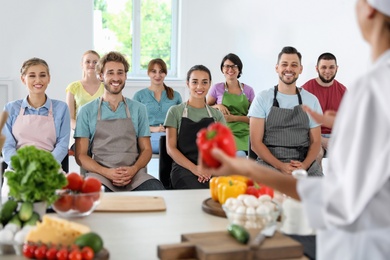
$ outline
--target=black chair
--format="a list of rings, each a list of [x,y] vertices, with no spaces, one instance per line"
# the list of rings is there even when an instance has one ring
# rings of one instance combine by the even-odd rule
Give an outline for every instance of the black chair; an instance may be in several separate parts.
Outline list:
[[[251,149],[251,143],[249,138],[248,147],[248,158],[250,158],[256,160],[258,157],[256,153]]]
[[[166,189],[172,189],[170,174],[171,172],[173,160],[172,159],[168,154],[166,148],[166,136],[161,136],[159,142],[159,177],[160,181],[161,181]]]

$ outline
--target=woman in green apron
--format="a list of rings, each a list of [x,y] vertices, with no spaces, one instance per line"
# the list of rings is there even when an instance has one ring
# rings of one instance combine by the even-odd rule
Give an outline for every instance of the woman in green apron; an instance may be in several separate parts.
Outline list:
[[[210,90],[207,100],[207,104],[221,111],[222,112],[229,127],[232,131],[234,135],[236,143],[238,156],[245,156],[248,154],[249,134],[249,119],[247,115],[249,107],[255,96],[253,88],[238,81],[242,73],[243,65],[239,57],[232,53],[228,53],[222,60],[220,67],[222,73],[224,74],[226,81],[214,85]]]

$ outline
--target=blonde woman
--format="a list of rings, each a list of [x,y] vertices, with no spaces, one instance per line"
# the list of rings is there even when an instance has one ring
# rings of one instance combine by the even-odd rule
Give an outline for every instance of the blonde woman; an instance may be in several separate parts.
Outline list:
[[[79,108],[83,105],[99,97],[103,94],[104,88],[104,84],[96,77],[95,67],[100,58],[100,56],[96,51],[92,50],[88,50],[83,54],[81,64],[83,72],[83,76],[81,80],[75,81],[69,84],[66,89],[66,102],[69,108],[71,119],[71,127],[73,133],[76,125],[76,115]],[[71,138],[70,146],[73,151],[74,139]]]
[[[37,58],[31,58],[23,63],[21,70],[21,80],[28,90],[28,94],[25,98],[10,102],[5,106],[4,110],[8,112],[9,116],[3,129],[3,133],[6,137],[2,152],[6,164],[11,168],[11,157],[16,154],[18,149],[27,145],[33,145],[37,148],[51,152],[60,165],[68,152],[68,148],[70,133],[70,117],[68,108],[65,102],[57,100],[51,99],[46,95],[46,90],[50,82],[50,74],[48,64],[44,60]],[[6,179],[5,177],[2,192],[3,196],[8,196],[8,188]]]

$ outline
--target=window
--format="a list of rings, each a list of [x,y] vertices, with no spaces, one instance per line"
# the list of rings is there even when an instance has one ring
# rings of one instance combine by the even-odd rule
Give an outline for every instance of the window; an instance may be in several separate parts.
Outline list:
[[[177,62],[178,0],[94,0],[94,49],[101,54],[114,50],[122,53],[126,55],[131,66],[129,71],[128,76],[134,78],[140,78],[147,77],[147,66],[150,60],[156,58],[161,58],[166,62],[168,69],[168,74],[171,78],[177,76]]]

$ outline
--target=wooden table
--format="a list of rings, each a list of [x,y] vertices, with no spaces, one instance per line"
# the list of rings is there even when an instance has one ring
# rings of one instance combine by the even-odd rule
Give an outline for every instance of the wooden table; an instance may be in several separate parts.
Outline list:
[[[95,212],[84,218],[77,218],[70,220],[87,225],[95,232],[101,235],[104,241],[104,247],[110,252],[110,259],[145,259],[149,260],[154,259],[158,259],[157,254],[157,246],[163,244],[177,243],[181,242],[181,234],[186,233],[217,231],[225,231],[228,224],[228,219],[211,215],[202,211],[202,201],[210,197],[209,190],[168,190],[166,191],[154,191],[128,192],[118,193],[124,196],[138,195],[143,196],[160,196],[164,198],[166,204],[167,210],[158,212],[118,213],[111,213]],[[20,256],[11,255],[1,256],[3,260],[26,259]],[[110,196],[110,193],[106,193],[105,196]]]

